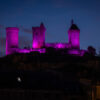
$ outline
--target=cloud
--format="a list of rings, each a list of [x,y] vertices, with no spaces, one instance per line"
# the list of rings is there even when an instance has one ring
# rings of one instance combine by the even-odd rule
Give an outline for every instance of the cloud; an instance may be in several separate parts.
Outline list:
[[[32,34],[32,29],[28,29],[22,26],[19,26],[19,29],[23,32]]]

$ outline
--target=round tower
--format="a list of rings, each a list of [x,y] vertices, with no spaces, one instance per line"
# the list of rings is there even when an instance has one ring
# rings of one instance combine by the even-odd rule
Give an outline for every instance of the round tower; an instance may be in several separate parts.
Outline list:
[[[80,30],[77,26],[77,25],[73,23],[73,19],[71,25],[71,26],[68,31],[68,41],[71,46],[72,49],[80,49]]]
[[[6,29],[6,55],[11,54],[14,52],[13,49],[14,48],[18,48],[18,35],[19,29],[15,27],[9,27],[7,28]]]

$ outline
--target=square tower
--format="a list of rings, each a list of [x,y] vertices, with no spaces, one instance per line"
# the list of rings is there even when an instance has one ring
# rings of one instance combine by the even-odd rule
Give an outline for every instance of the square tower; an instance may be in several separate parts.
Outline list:
[[[76,24],[75,23],[74,25],[72,20],[72,24],[69,30],[68,31],[68,38],[69,44],[70,44],[72,49],[80,49],[80,31]]]
[[[45,44],[45,33],[46,29],[43,24],[42,22],[40,26],[41,27],[32,27],[33,35],[33,39],[32,48],[35,49],[33,48],[37,49],[42,48]]]

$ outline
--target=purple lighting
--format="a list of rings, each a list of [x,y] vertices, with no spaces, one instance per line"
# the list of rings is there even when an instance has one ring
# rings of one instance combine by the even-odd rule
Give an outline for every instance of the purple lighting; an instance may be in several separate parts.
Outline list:
[[[45,48],[41,48],[43,49],[17,49],[15,50],[19,53],[28,53],[32,52],[37,51],[40,53],[45,53],[46,52]]]
[[[32,47],[35,48],[42,48],[45,44],[45,32],[46,30],[42,22],[40,26],[41,27],[34,27],[32,28],[33,34],[33,42]]]
[[[73,25],[73,21],[72,24],[69,30],[68,31],[68,35],[69,43],[71,44],[72,48],[77,49],[81,48],[80,47],[80,37],[79,39],[80,35],[80,31],[76,25],[74,23]]]
[[[63,46],[60,42],[57,46],[59,48],[63,48]]]
[[[86,51],[84,50],[80,50],[80,31],[78,27],[74,24],[72,22],[72,24],[69,30],[68,31],[68,38],[69,42],[67,43],[45,43],[45,33],[46,29],[43,24],[42,22],[40,25],[40,27],[32,27],[33,35],[33,39],[32,48],[29,49],[25,48],[27,49],[22,49],[18,48],[18,35],[19,29],[15,27],[10,27],[6,28],[6,55],[14,53],[28,53],[38,51],[36,52],[42,53],[46,53],[47,48],[52,47],[50,48],[55,48],[55,50],[66,50],[66,54],[70,54],[75,55],[82,56],[84,55]]]
[[[46,47],[59,48],[71,48],[71,45],[68,43],[46,43],[45,45]]]
[[[6,55],[13,53],[12,48],[18,48],[18,35],[19,29],[15,27],[9,27],[7,28],[6,29]]]

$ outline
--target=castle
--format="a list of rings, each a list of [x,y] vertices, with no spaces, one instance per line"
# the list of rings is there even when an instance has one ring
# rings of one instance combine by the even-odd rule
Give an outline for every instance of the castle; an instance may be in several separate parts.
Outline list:
[[[73,23],[73,22],[72,20],[71,26],[68,31],[68,43],[45,43],[45,35],[46,29],[43,23],[41,23],[39,27],[32,27],[33,38],[32,47],[33,48],[27,49],[28,48],[20,49],[18,46],[18,36],[19,28],[15,27],[7,27],[6,30],[6,55],[12,54],[15,53],[29,53],[35,51],[37,51],[41,53],[45,53],[46,52],[46,48],[52,47],[53,48],[58,49],[56,50],[63,49],[67,49],[67,53],[69,54],[78,55],[82,56],[83,54],[84,56],[85,50],[81,50],[80,47],[80,30],[77,26],[77,25]]]

